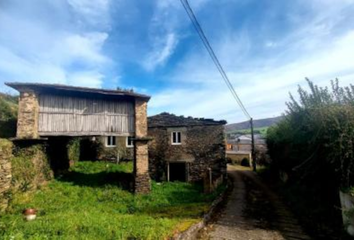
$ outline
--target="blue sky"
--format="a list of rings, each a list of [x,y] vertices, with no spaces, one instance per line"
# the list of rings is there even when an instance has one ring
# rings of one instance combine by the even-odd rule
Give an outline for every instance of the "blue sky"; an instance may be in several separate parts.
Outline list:
[[[138,92],[152,95],[149,105],[149,115],[167,111],[179,115],[225,119],[230,123],[246,120],[241,111],[236,104],[197,35],[179,0],[53,0],[49,1],[41,0],[1,0],[0,5],[0,91],[5,92],[11,91],[2,83],[9,81],[56,83],[103,88],[133,88]],[[297,84],[306,85],[304,78],[307,77],[322,86],[329,85],[329,79],[339,78],[343,86],[354,82],[354,0],[296,0],[288,1],[262,0],[189,0],[191,5],[219,59],[245,106],[255,119],[276,116],[284,112],[289,91],[296,93]]]

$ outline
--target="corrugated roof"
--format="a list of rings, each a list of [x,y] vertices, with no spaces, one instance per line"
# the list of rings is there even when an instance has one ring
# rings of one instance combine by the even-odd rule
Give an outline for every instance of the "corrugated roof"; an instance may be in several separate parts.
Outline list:
[[[91,93],[110,96],[129,96],[143,99],[147,101],[150,99],[150,96],[133,92],[134,91],[124,90],[119,90],[105,89],[93,88],[83,87],[73,86],[58,84],[54,84],[34,83],[11,82],[5,83],[5,84],[19,91],[23,90],[24,89],[32,89],[40,91],[52,90],[65,91],[76,92],[87,93]]]
[[[194,126],[199,126],[218,125],[225,125],[227,122],[224,120],[217,121],[213,119],[199,118],[198,118],[179,116],[165,112],[154,116],[148,117],[148,126],[149,128],[156,127],[173,127]]]

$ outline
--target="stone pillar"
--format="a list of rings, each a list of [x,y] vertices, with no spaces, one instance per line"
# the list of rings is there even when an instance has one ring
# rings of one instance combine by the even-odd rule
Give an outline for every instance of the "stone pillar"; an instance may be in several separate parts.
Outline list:
[[[148,102],[136,99],[135,104],[135,148],[134,155],[135,153],[134,172],[135,178],[134,187],[135,193],[143,193],[141,194],[149,193],[151,189],[151,185],[149,173],[148,148],[148,143],[149,139],[147,137],[147,103]]]
[[[38,122],[39,108],[38,99],[36,93],[32,91],[21,91],[19,101],[18,111],[17,134],[17,138],[24,139],[35,139],[39,138],[38,131]]]
[[[11,183],[12,174],[11,173],[11,164],[12,150],[13,146],[11,142],[7,140],[3,139],[0,139],[0,212],[4,211],[7,207],[9,198],[8,200],[7,194],[10,189]]]
[[[148,128],[147,123],[147,102],[145,101],[140,100],[136,99],[135,104],[135,134],[136,138],[145,138],[147,135]]]

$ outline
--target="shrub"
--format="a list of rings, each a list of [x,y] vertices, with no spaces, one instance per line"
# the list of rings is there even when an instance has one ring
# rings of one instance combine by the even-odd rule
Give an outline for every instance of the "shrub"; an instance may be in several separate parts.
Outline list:
[[[52,178],[52,172],[46,155],[45,150],[43,145],[35,145],[28,147],[18,147],[15,149],[13,158],[11,159],[12,169],[12,183],[14,192],[20,191],[24,192],[30,190],[36,189],[36,188]]]
[[[270,155],[273,161],[273,167],[289,172],[302,179],[313,179],[315,176],[323,179],[328,178],[335,182],[342,187],[348,187],[354,184],[353,178],[354,166],[354,86],[344,87],[339,86],[338,80],[331,82],[331,91],[327,87],[323,88],[317,86],[307,79],[310,90],[309,92],[299,87],[298,91],[299,95],[299,102],[290,94],[291,101],[287,103],[288,109],[283,120],[268,130],[267,142]]]
[[[17,115],[17,105],[16,101],[17,97],[13,97],[8,95],[0,94],[0,137],[2,138],[6,138],[15,137],[16,133]]]
[[[249,167],[250,166],[250,162],[248,158],[243,158],[241,161],[241,166],[244,166]]]
[[[68,153],[68,157],[70,161],[77,162],[80,160],[80,138],[72,138],[74,139],[70,140],[67,146]]]

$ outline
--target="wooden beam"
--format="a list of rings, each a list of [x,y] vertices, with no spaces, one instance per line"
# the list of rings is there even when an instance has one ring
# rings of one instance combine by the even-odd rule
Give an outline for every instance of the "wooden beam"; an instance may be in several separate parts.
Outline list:
[[[169,183],[170,179],[170,164],[171,163],[167,162],[167,180]]]
[[[73,136],[71,137],[80,136],[134,136],[134,134],[133,132],[129,133],[125,133],[107,132],[39,132],[39,135],[44,137],[47,136]]]

